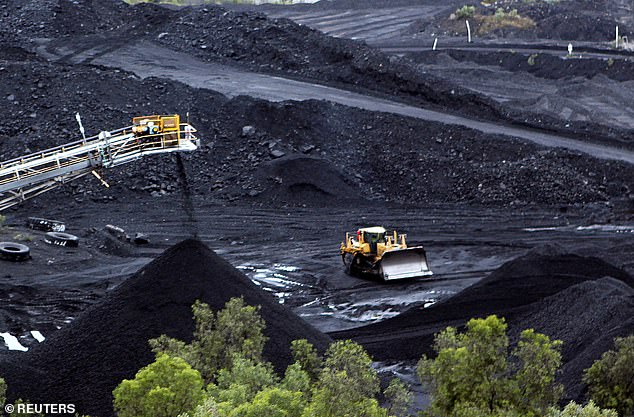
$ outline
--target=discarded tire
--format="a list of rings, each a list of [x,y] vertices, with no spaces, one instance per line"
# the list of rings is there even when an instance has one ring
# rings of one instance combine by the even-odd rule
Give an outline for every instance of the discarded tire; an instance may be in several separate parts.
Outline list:
[[[30,248],[27,246],[22,244],[11,242],[0,242],[0,259],[9,261],[18,262],[25,261],[30,259]]]
[[[64,232],[66,228],[65,224],[60,221],[41,218],[34,217],[30,217],[27,219],[26,226],[34,230],[57,232]]]
[[[79,243],[79,238],[76,236],[71,234],[59,232],[50,232],[45,234],[44,242],[48,244],[66,247],[78,247]]]

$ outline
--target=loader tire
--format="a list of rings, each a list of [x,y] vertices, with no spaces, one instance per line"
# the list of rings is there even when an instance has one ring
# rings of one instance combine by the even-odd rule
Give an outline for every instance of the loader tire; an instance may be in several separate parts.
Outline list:
[[[65,247],[78,247],[79,243],[79,238],[76,236],[71,234],[59,232],[50,232],[45,235],[44,242],[51,245],[55,245]]]
[[[358,268],[355,267],[356,257],[356,256],[349,253],[347,253],[341,256],[344,264],[346,274],[353,276],[356,275],[359,271],[358,272]]]
[[[0,259],[8,261],[19,262],[25,261],[30,259],[30,248],[27,246],[22,244],[11,242],[0,242]]]

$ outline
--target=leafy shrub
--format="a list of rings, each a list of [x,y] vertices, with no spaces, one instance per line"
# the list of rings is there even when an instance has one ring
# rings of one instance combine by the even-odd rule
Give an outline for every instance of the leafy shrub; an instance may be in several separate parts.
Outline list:
[[[461,19],[465,19],[473,17],[475,14],[475,6],[465,5],[460,8],[456,10],[455,14],[456,18]]]
[[[622,416],[630,416],[634,409],[634,335],[624,338],[615,338],[615,344],[616,350],[611,350],[607,352],[589,368],[585,372],[583,379],[588,386],[589,397],[601,407],[613,408]]]
[[[466,331],[462,333],[450,327],[436,335],[434,350],[438,353],[435,359],[422,358],[418,365],[418,373],[421,381],[431,389],[432,399],[429,414],[449,417],[512,416],[535,417],[544,415],[558,400],[564,388],[555,382],[555,374],[561,363],[561,341],[552,341],[546,336],[529,329],[522,332],[517,347],[509,353],[509,342],[506,332],[507,326],[504,320],[492,315],[484,319],[473,319],[468,322]]]

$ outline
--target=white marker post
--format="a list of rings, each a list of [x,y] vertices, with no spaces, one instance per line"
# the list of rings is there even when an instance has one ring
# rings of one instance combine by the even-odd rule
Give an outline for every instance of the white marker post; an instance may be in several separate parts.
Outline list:
[[[618,25],[616,25],[615,34],[615,48],[618,49],[619,45],[619,29]]]
[[[434,41],[432,50],[435,51],[437,47],[437,43],[438,39],[437,36]]]
[[[466,26],[468,34],[468,43],[471,43],[471,34],[470,25],[468,20],[465,20],[466,24]]]
[[[81,118],[79,113],[76,113],[75,117],[79,125],[79,128],[82,135],[84,142],[86,139],[85,134],[85,130],[82,124]]]
[[[568,46],[568,55],[572,55],[573,50],[573,46],[572,43],[569,43]]]

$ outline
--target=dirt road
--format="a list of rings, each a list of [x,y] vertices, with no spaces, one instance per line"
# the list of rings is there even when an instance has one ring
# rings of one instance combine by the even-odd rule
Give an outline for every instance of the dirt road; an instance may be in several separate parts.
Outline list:
[[[247,71],[219,64],[204,62],[188,55],[172,51],[148,42],[130,46],[125,46],[91,59],[84,50],[83,56],[86,62],[123,69],[132,72],[141,77],[161,77],[185,83],[197,88],[205,88],[218,91],[228,96],[248,95],[272,101],[297,100],[324,100],[372,111],[395,113],[400,115],[450,124],[464,126],[490,134],[503,135],[534,142],[544,146],[561,147],[589,154],[597,158],[617,160],[634,163],[634,152],[598,144],[592,144],[565,137],[522,128],[481,121],[404,104],[393,101],[317,84]],[[96,47],[95,54],[100,50]]]

